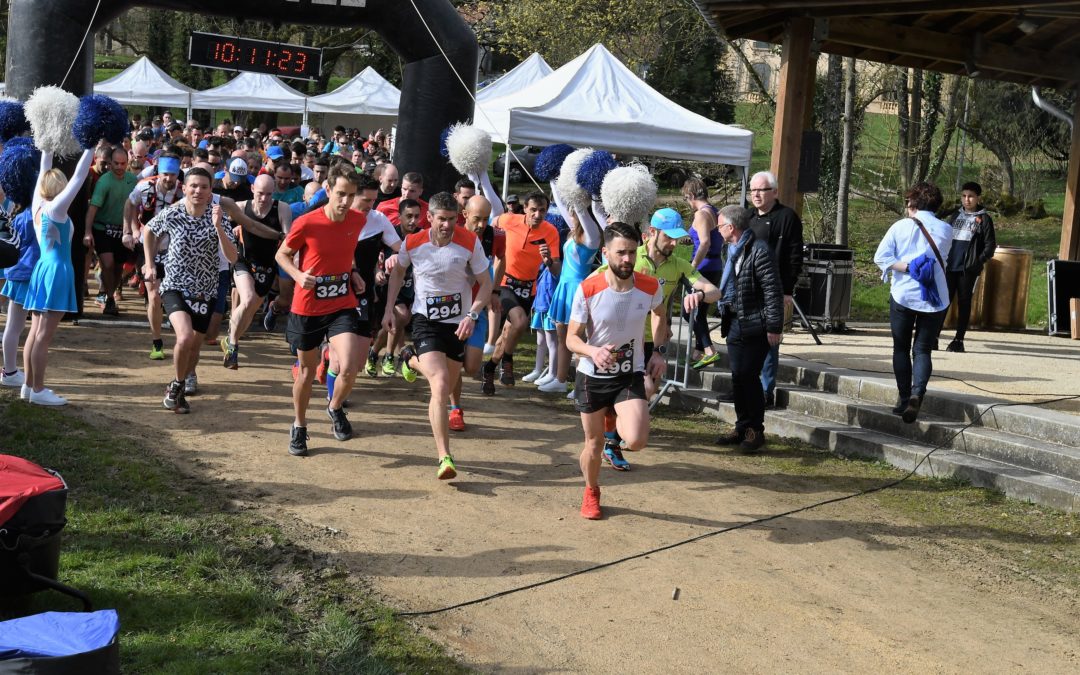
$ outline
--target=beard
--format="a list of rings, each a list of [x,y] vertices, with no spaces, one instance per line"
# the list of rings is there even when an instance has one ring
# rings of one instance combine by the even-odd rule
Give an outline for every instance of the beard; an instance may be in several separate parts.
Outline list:
[[[633,266],[624,266],[622,267],[610,266],[611,271],[620,279],[624,280],[628,279],[632,276],[634,271]]]

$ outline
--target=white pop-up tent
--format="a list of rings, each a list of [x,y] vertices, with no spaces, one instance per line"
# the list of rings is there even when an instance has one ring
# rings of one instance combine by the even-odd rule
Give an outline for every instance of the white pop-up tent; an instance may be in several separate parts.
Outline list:
[[[543,145],[565,143],[579,147],[591,147],[617,153],[671,158],[741,166],[745,177],[752,155],[752,132],[716,122],[682,107],[664,97],[638,77],[601,45],[597,44],[550,75],[513,94],[477,104],[474,124],[488,131],[496,142]],[[508,180],[510,162],[506,162],[507,170],[504,176],[504,194]]]
[[[182,84],[170,76],[148,58],[144,56],[115,76],[94,85],[94,93],[110,96],[123,105],[163,106],[183,109],[187,112],[186,119],[191,117],[193,89]]]
[[[476,97],[478,101],[483,102],[495,99],[515,93],[551,74],[553,70],[539,53],[535,52],[511,70],[487,86],[477,92]]]
[[[341,125],[360,128],[391,126],[396,121],[401,94],[400,90],[384,78],[370,66],[333,91],[308,99],[308,113],[318,113],[323,115],[321,122],[313,120],[313,124],[321,123],[325,126]]]
[[[304,115],[306,124],[307,106],[308,97],[287,85],[274,75],[244,72],[225,84],[211,89],[195,93],[192,98],[193,108],[216,110],[237,110],[275,112],[300,113]]]

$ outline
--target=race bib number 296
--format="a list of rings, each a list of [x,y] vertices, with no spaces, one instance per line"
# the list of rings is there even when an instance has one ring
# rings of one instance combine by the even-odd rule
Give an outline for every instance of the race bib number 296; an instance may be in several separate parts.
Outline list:
[[[633,370],[634,352],[633,341],[623,345],[612,352],[613,362],[608,368],[602,368],[596,365],[595,370],[596,375],[603,375],[612,376],[630,374]]]

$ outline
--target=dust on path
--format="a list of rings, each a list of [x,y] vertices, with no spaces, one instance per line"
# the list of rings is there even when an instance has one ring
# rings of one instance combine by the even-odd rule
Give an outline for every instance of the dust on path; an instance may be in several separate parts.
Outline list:
[[[435,454],[426,417],[426,386],[361,377],[349,414],[358,438],[336,443],[315,396],[310,417],[311,457],[288,457],[290,358],[281,336],[256,335],[242,346],[240,371],[224,370],[217,349],[206,347],[199,373],[201,388],[187,417],[163,411],[160,399],[172,365],[148,360],[146,329],[62,325],[49,369],[49,385],[72,401],[71,412],[142,439],[197,475],[224,482],[240,501],[284,522],[296,519],[335,535],[309,543],[367,582],[391,605],[411,611],[436,608],[551,577],[836,495],[752,466],[738,457],[669,436],[654,438],[649,449],[632,457],[633,472],[603,471],[605,520],[591,523],[578,517],[580,426],[572,412],[542,401],[522,387],[486,400],[467,382],[467,432],[451,439],[460,477],[449,484],[435,480]],[[1080,670],[1080,603],[1010,577],[951,534],[909,524],[868,502],[851,500],[758,527],[744,529],[484,604],[417,620],[417,624],[473,667],[497,672],[823,672],[880,670],[918,672],[1027,671],[1064,673]]]

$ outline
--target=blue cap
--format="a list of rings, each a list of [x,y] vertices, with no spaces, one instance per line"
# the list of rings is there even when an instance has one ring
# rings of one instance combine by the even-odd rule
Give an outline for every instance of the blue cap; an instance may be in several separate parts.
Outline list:
[[[664,208],[655,212],[652,217],[650,224],[652,228],[660,230],[666,235],[673,239],[679,239],[690,235],[683,227],[683,221],[679,212],[671,208]]]
[[[276,160],[281,158],[285,155],[281,147],[277,145],[270,145],[267,150],[267,155],[269,159]]]

